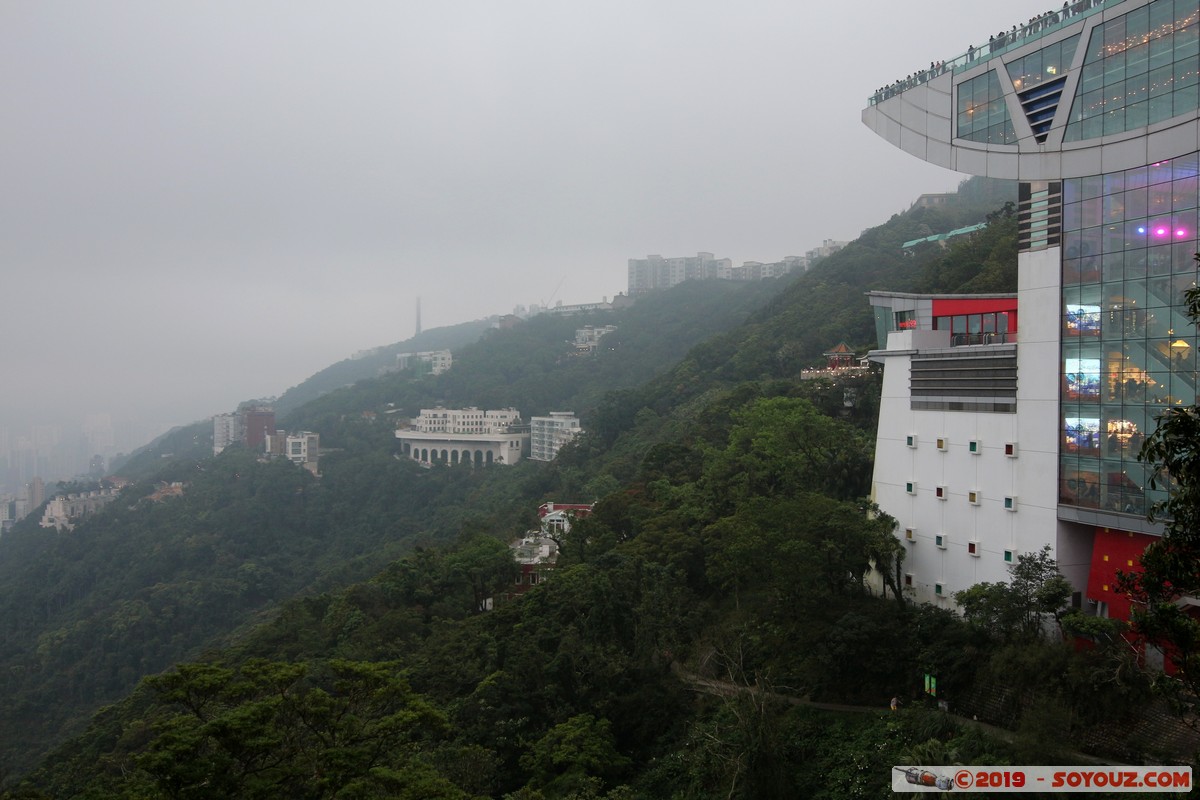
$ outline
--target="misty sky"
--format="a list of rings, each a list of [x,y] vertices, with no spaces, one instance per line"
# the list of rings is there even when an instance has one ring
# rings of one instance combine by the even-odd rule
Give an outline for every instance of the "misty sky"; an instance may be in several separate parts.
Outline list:
[[[0,1],[0,261],[2,269],[0,426],[81,417],[89,411],[183,423],[233,408],[239,400],[277,394],[356,350],[406,339],[414,332],[414,298],[422,296],[425,328],[511,311],[517,303],[592,301],[625,290],[627,258],[708,251],[735,261],[774,261],[886,221],[923,192],[951,190],[963,177],[922,163],[884,143],[860,123],[860,111],[874,89],[1051,7],[1044,2],[1002,5],[930,0],[897,3],[587,1],[387,2],[72,2]]]

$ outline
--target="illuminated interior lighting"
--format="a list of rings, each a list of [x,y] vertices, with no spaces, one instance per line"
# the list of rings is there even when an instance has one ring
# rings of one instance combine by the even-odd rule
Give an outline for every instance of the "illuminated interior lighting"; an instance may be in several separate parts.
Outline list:
[[[1160,236],[1166,235],[1166,230],[1167,229],[1159,227],[1161,228],[1156,229],[1156,233],[1159,237]]]
[[[1139,226],[1136,231],[1140,234],[1145,234],[1146,230],[1145,226]]]
[[[1184,229],[1180,229],[1176,231],[1177,238],[1178,237],[1184,237],[1186,236],[1186,232]]]

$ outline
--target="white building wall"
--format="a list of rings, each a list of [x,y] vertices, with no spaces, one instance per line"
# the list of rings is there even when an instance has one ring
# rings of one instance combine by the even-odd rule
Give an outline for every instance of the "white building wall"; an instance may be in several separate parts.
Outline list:
[[[213,416],[213,455],[218,455],[231,444],[241,441],[243,437],[242,424],[242,415],[236,413],[222,414]]]
[[[300,433],[287,435],[284,444],[284,451],[287,458],[297,464],[303,464],[317,461],[319,452],[319,434],[307,432],[298,432]]]
[[[489,463],[516,464],[527,452],[530,434],[519,430],[522,421],[519,412],[513,408],[486,411],[472,407],[461,409],[448,409],[444,408],[422,409],[419,416],[411,421],[411,428],[396,431],[396,437],[401,440],[404,453],[414,460],[429,463],[441,461],[449,463],[467,462],[480,464]]]
[[[460,409],[447,409],[443,408],[421,409],[420,415],[412,420],[412,429],[424,433],[478,434],[487,433],[492,434],[505,433],[511,425],[520,424],[521,420],[519,412],[514,408],[484,411],[475,407]]]
[[[511,465],[518,463],[524,456],[530,437],[529,433],[499,434],[445,434],[427,433],[410,430],[397,430],[394,436],[401,441],[404,454],[413,460],[425,463],[471,463],[481,467],[486,464]]]
[[[1061,295],[1060,247],[1020,253],[1018,259],[1019,336],[1018,401],[1022,464],[1020,489],[1033,513],[1017,545],[1022,552],[1039,549],[1046,544],[1052,545],[1060,570],[1079,591],[1086,587],[1091,555],[1091,538],[1078,526],[1057,520],[1058,488],[1058,451],[1063,434],[1059,408],[1061,384],[1061,322],[1063,315]]]
[[[1016,441],[1017,414],[911,410],[909,395],[910,355],[889,357],[885,364],[884,393],[877,444],[874,490],[877,504],[898,521],[897,535],[905,541],[906,555],[903,569],[915,600],[951,605],[953,593],[984,581],[1002,581],[1008,578],[1005,550],[1012,550],[1024,515],[1016,488],[1021,459],[1005,456],[1005,445]],[[1005,497],[1017,497],[1017,511],[1005,510]],[[915,484],[913,493],[908,492],[908,482]],[[908,436],[915,438],[909,447]]]
[[[873,492],[880,509],[897,519],[897,535],[905,541],[906,555],[903,571],[909,578],[914,599],[951,605],[954,593],[981,582],[1007,582],[1009,566],[1020,553],[1035,552],[1049,544],[1057,558],[1061,529],[1067,526],[1057,520],[1059,417],[1060,288],[1057,249],[1021,254],[1019,263],[1017,373],[1017,414],[911,409],[909,386],[911,359],[915,352],[944,348],[949,342],[946,331],[914,330],[889,333],[882,392]],[[1086,584],[1090,553],[1073,546],[1059,558],[1062,571],[1080,589]]]
[[[551,412],[550,416],[542,417],[531,417],[530,454],[531,460],[544,461],[552,461],[557,455],[560,449],[581,432],[580,422],[572,412]]]
[[[897,534],[905,543],[904,575],[914,600],[953,606],[953,594],[981,582],[1007,582],[1008,568],[1018,554],[1056,543],[1056,443],[1057,395],[1029,362],[1044,357],[1051,342],[1025,350],[1025,314],[1037,314],[1036,302],[1027,308],[1022,298],[1021,343],[1018,347],[1018,414],[911,409],[909,386],[911,355],[917,350],[939,349],[949,342],[947,331],[898,331],[889,335],[882,393],[873,492],[880,509],[897,519]],[[1030,325],[1030,333],[1035,339],[1058,334]],[[1039,399],[1050,392],[1048,404]]]

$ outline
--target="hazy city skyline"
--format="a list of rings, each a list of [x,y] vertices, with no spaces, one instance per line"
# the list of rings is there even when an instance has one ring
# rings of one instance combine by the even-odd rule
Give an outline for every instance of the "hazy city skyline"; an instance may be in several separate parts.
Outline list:
[[[181,424],[233,408],[239,400],[276,394],[356,351],[411,337],[420,294],[424,329],[509,311],[518,304],[592,301],[625,290],[625,260],[653,253],[775,261],[884,222],[923,192],[951,190],[962,177],[903,157],[858,122],[866,99],[918,50],[931,62],[966,50],[961,31],[1003,30],[1044,8],[969,7],[953,0],[876,7],[755,1],[737,8],[710,2],[503,3],[65,3],[16,1],[0,8],[0,88],[11,124],[0,131],[1,237],[8,300],[0,316],[9,391],[0,396],[0,426],[15,430],[50,421],[80,424],[89,413]]]

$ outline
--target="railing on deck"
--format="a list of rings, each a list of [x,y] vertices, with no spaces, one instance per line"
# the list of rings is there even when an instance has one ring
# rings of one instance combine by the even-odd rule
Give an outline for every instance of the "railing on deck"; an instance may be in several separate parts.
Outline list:
[[[875,105],[904,91],[924,83],[948,70],[957,71],[974,66],[1017,47],[1026,45],[1100,11],[1104,6],[1104,0],[1077,0],[1076,2],[1066,3],[1059,10],[1046,12],[1022,26],[1014,26],[1011,30],[992,37],[989,42],[979,47],[971,45],[966,52],[948,61],[938,62],[927,68],[882,88],[868,99],[868,105]]]

